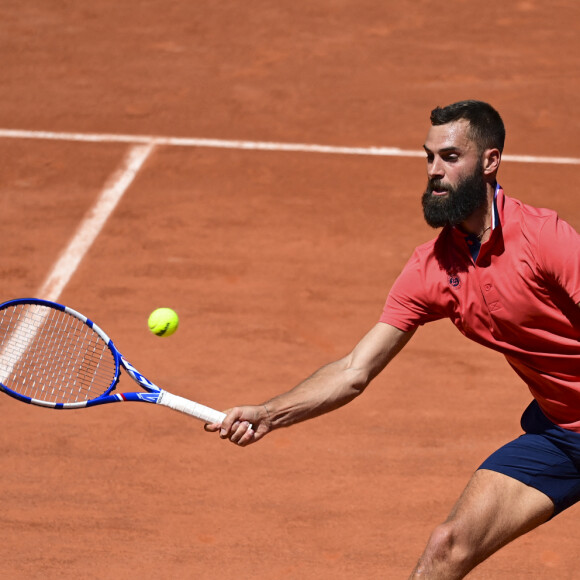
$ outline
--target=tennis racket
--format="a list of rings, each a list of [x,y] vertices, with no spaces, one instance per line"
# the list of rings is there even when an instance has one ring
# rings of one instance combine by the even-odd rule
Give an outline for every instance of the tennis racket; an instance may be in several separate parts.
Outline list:
[[[17,299],[0,304],[0,389],[9,395],[23,402],[58,409],[74,409],[118,402],[142,402],[159,404],[190,415],[207,423],[221,423],[226,414],[163,390],[150,381],[123,357],[103,330],[86,317],[72,309],[57,303],[38,299]],[[146,392],[113,393],[120,379],[121,369],[125,370]]]

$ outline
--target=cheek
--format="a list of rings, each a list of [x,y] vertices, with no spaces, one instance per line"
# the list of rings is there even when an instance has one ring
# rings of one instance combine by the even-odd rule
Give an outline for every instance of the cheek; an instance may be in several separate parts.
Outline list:
[[[458,184],[459,177],[457,173],[456,168],[452,167],[447,167],[441,181],[443,182],[443,184],[454,188]]]
[[[454,164],[447,167],[445,178],[448,183],[454,187],[455,187],[467,178],[472,175],[473,171],[471,171],[463,165]]]

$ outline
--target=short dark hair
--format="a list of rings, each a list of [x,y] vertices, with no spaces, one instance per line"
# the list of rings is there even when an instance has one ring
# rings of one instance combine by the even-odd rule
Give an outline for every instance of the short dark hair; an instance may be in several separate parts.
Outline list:
[[[430,119],[432,125],[442,125],[462,119],[466,119],[469,123],[470,136],[477,144],[481,151],[492,148],[497,148],[502,153],[505,141],[505,129],[503,121],[498,112],[489,104],[481,101],[473,100],[465,100],[442,107],[437,107],[431,112]]]

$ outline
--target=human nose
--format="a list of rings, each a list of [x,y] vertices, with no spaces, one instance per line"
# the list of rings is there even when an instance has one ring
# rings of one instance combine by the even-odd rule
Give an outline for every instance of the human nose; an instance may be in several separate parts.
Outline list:
[[[428,161],[427,167],[427,171],[429,179],[437,178],[441,178],[444,176],[444,172],[442,160],[436,157]]]

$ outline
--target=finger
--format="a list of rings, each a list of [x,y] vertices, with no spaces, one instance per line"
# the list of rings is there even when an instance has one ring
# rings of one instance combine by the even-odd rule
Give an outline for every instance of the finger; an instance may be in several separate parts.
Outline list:
[[[206,432],[215,432],[220,428],[220,424],[219,423],[215,423],[209,424],[205,423],[203,427]]]
[[[244,421],[234,425],[236,429],[232,433],[229,438],[233,443],[239,444],[243,440],[247,433],[251,428],[249,422]]]
[[[238,446],[244,447],[256,441],[256,436],[255,432],[251,426],[249,426],[249,427],[245,433],[239,440],[237,443]]]
[[[220,431],[219,436],[223,439],[231,439],[235,434],[240,425],[240,422],[236,420],[231,426],[228,431],[225,427],[223,423],[222,424],[220,428]]]
[[[234,426],[239,422],[238,420],[242,413],[241,409],[235,408],[224,411],[226,416],[221,423],[220,436],[225,437],[232,433],[235,428]]]

